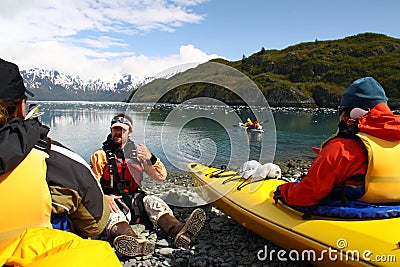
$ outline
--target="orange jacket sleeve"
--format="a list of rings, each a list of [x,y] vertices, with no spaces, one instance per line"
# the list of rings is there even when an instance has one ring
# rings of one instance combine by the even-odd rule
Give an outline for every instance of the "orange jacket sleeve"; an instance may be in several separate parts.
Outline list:
[[[107,163],[107,160],[106,155],[103,149],[99,149],[92,154],[90,158],[90,164],[93,172],[98,180],[100,180],[103,175],[103,170]]]
[[[156,163],[152,165],[155,168],[153,169],[147,162],[143,162],[144,169],[147,174],[153,179],[157,181],[161,181],[165,180],[167,175],[167,171],[164,165],[160,160],[161,159],[157,159]]]
[[[335,185],[340,185],[348,178],[357,174],[365,174],[367,169],[367,153],[365,147],[359,140],[346,138],[336,138],[328,142],[312,163],[308,174],[299,182],[286,183],[281,186],[281,193],[284,199],[289,205],[302,206],[311,206],[319,203],[321,199],[327,196],[331,191]]]
[[[105,166],[106,166],[108,161],[107,160],[106,154],[103,149],[99,149],[92,154],[90,158],[90,162],[92,170],[98,180],[100,180],[103,176],[103,170]],[[156,163],[153,165],[154,169],[152,168],[145,162],[142,163],[144,167],[145,172],[152,178],[156,180],[161,181],[165,180],[165,179],[167,175],[167,171],[164,165],[160,160],[161,159],[157,159]]]

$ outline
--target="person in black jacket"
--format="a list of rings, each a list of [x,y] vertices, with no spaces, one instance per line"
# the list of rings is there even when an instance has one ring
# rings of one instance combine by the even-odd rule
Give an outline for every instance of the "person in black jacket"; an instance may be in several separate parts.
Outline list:
[[[109,218],[110,212],[109,207],[99,184],[91,171],[90,167],[81,157],[58,142],[47,137],[50,128],[42,125],[38,120],[24,120],[27,95],[34,96],[25,87],[17,65],[0,59],[0,105],[2,112],[0,118],[0,175],[13,169],[22,161],[33,148],[39,148],[49,155],[46,161],[46,180],[50,190],[52,202],[52,216],[53,222],[62,218],[67,218],[71,231],[83,237],[91,237],[99,235],[104,229]],[[57,228],[56,223],[52,226]]]

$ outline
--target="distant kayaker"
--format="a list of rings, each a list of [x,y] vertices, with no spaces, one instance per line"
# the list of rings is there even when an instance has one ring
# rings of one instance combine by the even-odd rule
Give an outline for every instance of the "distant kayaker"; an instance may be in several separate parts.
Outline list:
[[[248,129],[259,129],[260,125],[258,121],[259,120],[254,120],[254,123],[249,126],[248,125]]]
[[[50,129],[36,120],[24,118],[27,98],[35,95],[25,88],[18,66],[10,62],[0,59],[0,194],[2,201],[0,208],[0,266],[56,266],[62,263],[69,266],[88,266],[87,259],[91,259],[90,264],[97,266],[120,266],[120,262],[108,242],[93,240],[86,240],[72,233],[52,229],[51,219],[62,215],[66,222],[70,222],[74,232],[84,237],[96,236],[102,232],[107,222],[110,213],[101,189],[87,164],[81,157],[46,136]]]
[[[173,239],[175,246],[184,248],[188,247],[191,240],[203,227],[205,220],[205,212],[201,209],[195,209],[184,224],[179,222],[168,205],[159,197],[148,195],[139,187],[144,173],[147,173],[150,178],[157,181],[165,181],[167,172],[162,162],[143,144],[136,145],[129,137],[133,134],[133,126],[131,118],[124,114],[117,114],[111,121],[111,132],[104,143],[102,148],[92,154],[90,160],[92,169],[99,181],[107,197],[112,214],[107,226],[107,234],[112,237],[115,248],[124,256],[133,256],[152,253],[154,249],[154,244],[147,240],[138,237],[129,224],[141,223],[151,227],[159,227]]]
[[[243,127],[248,127],[252,125],[253,123],[250,118],[247,118],[246,122],[243,124]]]
[[[274,199],[283,201],[292,206],[307,207],[315,206],[328,199],[342,199],[363,201],[369,203],[388,203],[400,201],[400,168],[398,162],[400,155],[400,116],[394,115],[388,106],[385,91],[377,81],[371,77],[366,77],[357,80],[346,89],[341,98],[339,109],[340,120],[337,133],[334,137],[323,143],[322,148],[318,155],[312,163],[307,175],[299,182],[286,183],[278,187],[274,194]]]

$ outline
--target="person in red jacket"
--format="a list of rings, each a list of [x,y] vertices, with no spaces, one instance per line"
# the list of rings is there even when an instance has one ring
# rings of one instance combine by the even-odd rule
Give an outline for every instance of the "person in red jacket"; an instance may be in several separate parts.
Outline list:
[[[292,182],[286,183],[278,187],[274,194],[275,201],[281,200],[291,206],[306,207],[317,205],[332,192],[335,186],[340,186],[344,184],[362,188],[360,194],[353,199],[360,199],[365,192],[364,184],[368,166],[368,154],[365,146],[356,133],[363,133],[391,142],[400,140],[400,117],[393,114],[387,104],[387,98],[384,90],[378,82],[371,77],[366,77],[357,80],[345,90],[342,96],[339,108],[340,120],[336,136],[324,143],[321,150],[312,163],[308,173],[300,182]]]

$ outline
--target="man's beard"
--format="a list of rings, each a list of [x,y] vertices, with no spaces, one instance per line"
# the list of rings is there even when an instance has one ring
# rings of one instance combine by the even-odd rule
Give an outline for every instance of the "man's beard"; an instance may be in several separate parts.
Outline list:
[[[112,138],[115,144],[115,145],[120,146],[122,145],[122,137],[118,136],[116,136]]]

